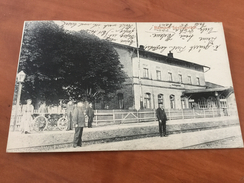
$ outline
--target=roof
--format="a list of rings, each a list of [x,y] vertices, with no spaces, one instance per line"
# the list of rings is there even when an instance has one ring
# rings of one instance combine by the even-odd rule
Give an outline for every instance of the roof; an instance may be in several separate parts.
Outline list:
[[[226,87],[222,88],[215,88],[201,89],[193,89],[184,91],[185,94],[202,93],[211,92],[220,91],[224,91],[230,88],[224,88]]]
[[[200,94],[214,92],[220,92],[225,95],[227,96],[228,95],[231,93],[235,92],[234,91],[232,87],[218,87],[220,88],[215,88],[199,89],[193,89],[184,91],[183,94]]]
[[[210,82],[206,81],[205,83],[207,88],[223,88],[224,86]]]
[[[174,62],[178,64],[182,63],[183,64],[189,64],[195,66],[199,66],[205,68],[203,67],[210,69],[210,67],[203,65],[195,63],[188,61],[183,60],[175,58],[173,58],[163,55],[153,52],[148,51],[141,49],[139,49],[139,54],[141,55],[145,55],[145,54],[156,57],[161,58],[162,60]],[[135,52],[138,49],[135,47],[130,46],[117,43],[111,42],[110,43],[116,47],[120,47],[122,48],[129,49]]]

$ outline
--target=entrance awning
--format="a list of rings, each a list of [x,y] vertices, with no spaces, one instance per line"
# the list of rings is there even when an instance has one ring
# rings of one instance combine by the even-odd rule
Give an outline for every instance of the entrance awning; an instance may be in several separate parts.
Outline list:
[[[222,87],[218,88],[211,88],[201,89],[197,89],[187,90],[182,93],[186,95],[193,94],[197,94],[199,95],[204,94],[208,94],[217,92],[218,94],[222,94],[226,96],[227,96],[231,93],[233,93],[233,89],[232,87],[226,88],[228,87]]]

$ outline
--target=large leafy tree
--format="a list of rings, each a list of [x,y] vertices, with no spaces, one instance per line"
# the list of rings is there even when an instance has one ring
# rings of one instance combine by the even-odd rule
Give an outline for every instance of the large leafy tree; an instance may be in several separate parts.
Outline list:
[[[23,69],[27,76],[25,82],[23,83],[22,100],[29,98],[33,99],[34,101],[43,100],[50,104],[58,103],[59,99],[66,99],[71,98],[77,100],[83,100],[94,101],[94,99],[109,98],[117,90],[121,88],[122,84],[125,80],[125,74],[122,69],[123,65],[120,63],[118,54],[110,43],[95,36],[91,35],[84,31],[76,32],[71,32],[63,29],[53,22],[28,22],[25,26],[21,51],[19,71]]]

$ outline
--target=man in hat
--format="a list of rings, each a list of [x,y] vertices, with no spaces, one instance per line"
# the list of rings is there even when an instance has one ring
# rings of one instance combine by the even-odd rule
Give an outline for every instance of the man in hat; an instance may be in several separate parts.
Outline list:
[[[161,137],[164,136],[166,136],[166,121],[168,120],[164,109],[163,107],[163,103],[159,103],[159,106],[157,110],[156,109],[156,114],[159,124],[159,132]]]
[[[92,103],[89,103],[89,106],[86,111],[86,115],[88,116],[88,128],[92,128],[92,124],[94,116],[94,111],[92,107]]]
[[[66,131],[67,129],[67,131],[72,130],[73,130],[73,124],[72,119],[74,108],[73,102],[71,101],[70,100],[67,104],[66,109],[66,115],[68,120],[67,127]]]
[[[83,103],[78,101],[77,106],[74,111],[73,117],[72,120],[73,118],[73,123],[75,128],[75,132],[74,136],[73,147],[76,148],[78,146],[82,147],[82,138],[83,128],[85,125],[85,115],[84,111],[85,112],[83,107]]]

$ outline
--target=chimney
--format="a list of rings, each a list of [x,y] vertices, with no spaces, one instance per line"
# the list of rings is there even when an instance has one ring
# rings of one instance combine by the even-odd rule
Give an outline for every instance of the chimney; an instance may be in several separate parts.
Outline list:
[[[170,52],[172,51],[169,51],[168,56],[168,57],[173,58],[173,53]]]
[[[139,50],[145,51],[144,47],[145,46],[141,45],[139,46]]]

